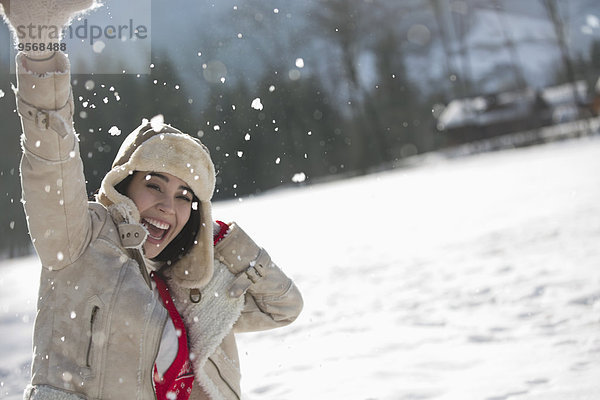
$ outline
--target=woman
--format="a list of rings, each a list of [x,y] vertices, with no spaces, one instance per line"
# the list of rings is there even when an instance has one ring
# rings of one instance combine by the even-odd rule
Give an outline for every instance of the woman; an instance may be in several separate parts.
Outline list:
[[[102,183],[96,202],[88,202],[77,137],[72,124],[73,107],[68,58],[52,49],[22,52],[17,55],[17,106],[23,127],[21,172],[24,204],[32,240],[42,263],[38,309],[34,329],[34,349],[31,383],[25,391],[25,399],[237,399],[241,397],[239,367],[234,332],[268,329],[292,323],[302,308],[302,298],[293,283],[237,225],[212,221],[211,202],[216,175],[208,151],[199,140],[166,125],[143,124],[126,138]],[[20,0],[9,4],[2,0],[6,19],[15,34],[17,26],[65,26],[73,16],[93,6],[91,0],[38,1]],[[18,37],[19,44],[60,40],[52,35],[40,38]]]

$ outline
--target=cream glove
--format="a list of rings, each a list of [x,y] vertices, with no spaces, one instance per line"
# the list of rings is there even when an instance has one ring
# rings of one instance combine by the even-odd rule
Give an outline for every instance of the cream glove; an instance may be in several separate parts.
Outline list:
[[[3,9],[1,13],[12,31],[17,49],[23,50],[28,58],[39,60],[52,57],[55,52],[59,50],[64,27],[77,15],[100,6],[96,0],[0,0]]]
[[[228,233],[216,246],[214,252],[215,258],[224,263],[232,273],[236,275],[236,279],[230,289],[229,297],[239,297],[253,284],[258,282],[268,273],[268,269],[272,267],[271,259],[267,252],[261,248],[236,224],[231,224]]]

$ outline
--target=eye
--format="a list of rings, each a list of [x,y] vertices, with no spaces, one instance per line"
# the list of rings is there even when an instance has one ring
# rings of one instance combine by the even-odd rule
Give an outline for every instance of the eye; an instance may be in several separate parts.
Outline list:
[[[188,191],[189,190],[185,190],[178,196],[177,197],[184,200],[188,202],[191,202],[192,200]]]
[[[177,198],[184,200],[187,202],[191,202],[192,200],[192,199],[187,193],[189,192],[185,191],[183,193],[177,196]]]
[[[160,192],[161,190],[159,186],[153,183],[150,183],[146,184],[146,186],[147,187],[151,189],[156,190]]]

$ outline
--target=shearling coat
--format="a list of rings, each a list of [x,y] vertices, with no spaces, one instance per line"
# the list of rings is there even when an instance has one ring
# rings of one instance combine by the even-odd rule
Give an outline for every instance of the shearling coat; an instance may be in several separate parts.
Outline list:
[[[157,295],[144,280],[140,254],[143,227],[124,218],[118,204],[108,207],[87,200],[82,162],[79,155],[78,139],[72,127],[73,104],[68,61],[60,52],[55,58],[55,71],[40,75],[31,73],[25,67],[23,54],[17,56],[17,105],[23,128],[21,170],[24,205],[32,240],[42,264],[37,314],[34,327],[34,348],[31,385],[26,390],[25,399],[155,399],[151,374],[168,314]],[[191,399],[240,399],[240,366],[233,332],[261,330],[286,325],[296,318],[302,307],[302,299],[296,287],[270,259],[265,251],[257,248],[238,226],[232,225],[231,232],[215,250],[214,273],[212,278],[200,291],[200,296],[190,296],[190,289],[178,285],[168,269],[164,271],[169,289],[187,328],[195,376]],[[249,267],[240,268],[240,261]]]

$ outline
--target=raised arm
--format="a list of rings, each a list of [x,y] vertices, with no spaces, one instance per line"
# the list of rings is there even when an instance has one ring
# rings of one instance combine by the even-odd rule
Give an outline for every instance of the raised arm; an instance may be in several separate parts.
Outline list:
[[[17,84],[17,109],[20,116],[23,133],[22,140],[23,156],[21,162],[21,175],[24,205],[31,237],[44,267],[57,269],[66,266],[78,258],[89,241],[90,229],[85,181],[77,137],[73,128],[73,100],[71,91],[69,62],[64,53],[54,51],[60,38],[52,27],[61,29],[79,12],[93,5],[93,0],[66,1],[2,0],[5,18],[11,29],[17,45],[24,49],[16,56]],[[32,35],[28,37],[28,30],[18,28],[33,25]],[[34,29],[44,25],[49,29]]]

